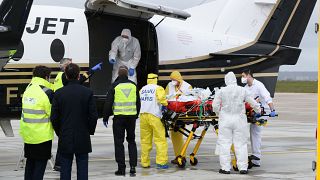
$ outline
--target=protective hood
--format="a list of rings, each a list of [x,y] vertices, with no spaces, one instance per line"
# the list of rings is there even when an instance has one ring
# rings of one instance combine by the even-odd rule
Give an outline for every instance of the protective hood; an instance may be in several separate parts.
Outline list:
[[[149,74],[148,75],[147,84],[157,84],[158,75],[151,73]]]
[[[124,35],[129,37],[129,41],[130,40],[132,36],[131,35],[131,31],[128,29],[123,29],[121,33],[121,36]]]
[[[180,72],[176,71],[174,71],[170,74],[170,78],[180,82],[180,84],[183,80],[182,76],[181,76]]]
[[[232,72],[228,72],[225,76],[225,83],[227,86],[232,85],[237,85],[237,82],[235,74],[231,71]]]

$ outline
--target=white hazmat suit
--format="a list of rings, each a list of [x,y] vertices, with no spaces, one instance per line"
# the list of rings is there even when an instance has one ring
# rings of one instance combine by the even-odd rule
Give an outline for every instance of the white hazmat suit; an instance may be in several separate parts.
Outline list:
[[[219,133],[218,138],[217,145],[219,149],[219,154],[221,169],[226,171],[230,171],[231,167],[231,157],[230,153],[231,145],[234,144],[235,151],[237,159],[237,165],[240,171],[243,170],[247,170],[248,164],[248,156],[247,143],[249,136],[249,131],[247,122],[247,118],[245,112],[245,103],[243,102],[248,102],[253,108],[255,112],[260,113],[260,107],[258,103],[251,97],[249,92],[244,88],[237,85],[237,81],[234,72],[230,72],[225,75],[225,81],[226,87],[221,88],[216,94],[213,103],[213,109],[215,113],[219,116]]]
[[[129,74],[128,78],[132,81],[136,83],[137,83],[137,77],[136,68],[139,62],[141,57],[141,53],[140,44],[138,40],[134,37],[131,36],[131,31],[128,29],[123,29],[120,36],[116,37],[112,43],[111,48],[109,52],[109,60],[113,59],[116,60],[115,64],[113,65],[112,78],[112,84],[118,76],[118,70],[120,66],[126,66],[129,70],[132,69],[134,70],[134,73],[131,77]],[[121,36],[128,36],[128,40],[127,40]]]

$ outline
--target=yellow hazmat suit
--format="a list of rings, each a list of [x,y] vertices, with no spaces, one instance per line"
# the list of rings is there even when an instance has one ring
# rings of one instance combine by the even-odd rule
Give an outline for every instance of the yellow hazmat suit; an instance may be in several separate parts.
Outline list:
[[[157,74],[148,74],[147,85],[143,87],[140,91],[141,106],[140,113],[140,119],[141,153],[141,167],[150,167],[150,152],[152,149],[152,138],[156,146],[156,164],[162,166],[167,164],[168,160],[168,146],[165,135],[165,129],[161,121],[162,114],[161,110],[162,106],[167,106],[168,104],[165,95],[165,91],[162,87],[157,85]]]
[[[181,75],[178,71],[173,71],[170,75],[171,80],[172,80],[166,87],[165,92],[166,90],[166,95],[170,96],[177,95],[177,96],[185,93],[189,90],[192,89],[192,86],[188,83],[184,81]],[[171,130],[171,138],[174,150],[175,156],[177,157],[180,153],[182,149],[184,143],[182,134],[178,132],[173,132],[175,131]]]

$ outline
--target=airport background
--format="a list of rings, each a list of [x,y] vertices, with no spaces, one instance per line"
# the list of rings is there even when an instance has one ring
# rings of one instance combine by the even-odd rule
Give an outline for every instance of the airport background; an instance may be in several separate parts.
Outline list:
[[[311,163],[315,158],[315,134],[317,111],[317,92],[318,44],[318,39],[315,31],[315,24],[318,20],[319,3],[318,3],[311,18],[302,42],[300,46],[303,50],[297,65],[293,66],[284,66],[280,68],[275,98],[274,100],[278,111],[280,115],[279,119],[270,122],[265,129],[263,136],[263,150],[264,154],[263,165],[260,169],[251,170],[248,176],[240,176],[235,173],[228,176],[218,174],[219,166],[219,161],[218,157],[214,155],[216,136],[212,134],[212,128],[201,147],[199,155],[199,165],[195,167],[188,165],[186,169],[182,170],[171,166],[168,171],[158,170],[153,166],[149,169],[138,168],[138,175],[135,179],[214,179],[310,179],[314,179],[314,174],[311,168]],[[104,129],[100,118],[97,127],[97,131],[93,139],[93,152],[90,156],[89,169],[89,175],[90,179],[123,179],[118,177],[114,177],[113,173],[116,168],[113,146],[112,128]],[[15,137],[11,138],[6,138],[3,133],[0,133],[0,179],[23,179],[24,170],[19,168],[19,171],[14,171],[22,146],[21,138],[18,134],[19,125],[19,121],[12,121]],[[58,179],[58,174],[50,169],[50,164],[48,164],[45,179]],[[139,128],[137,125],[137,142],[139,145],[140,139]],[[171,159],[173,154],[171,144],[169,144],[169,152]],[[155,163],[155,152],[153,149],[152,156],[152,163]],[[73,165],[73,178],[76,177],[76,167]],[[188,0],[197,3],[204,2],[204,0]],[[54,142],[53,153],[55,153],[57,137]],[[293,92],[302,92],[302,94],[293,94]],[[193,141],[190,147],[195,146]]]

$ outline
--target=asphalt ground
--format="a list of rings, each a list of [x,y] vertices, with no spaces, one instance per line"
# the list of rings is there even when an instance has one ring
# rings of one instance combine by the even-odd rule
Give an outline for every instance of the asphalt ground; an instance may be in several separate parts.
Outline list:
[[[315,174],[311,168],[311,163],[315,158],[316,150],[315,134],[317,114],[317,94],[293,94],[279,93],[275,95],[274,102],[280,117],[269,119],[267,126],[263,128],[262,151],[263,154],[261,167],[251,169],[248,175],[241,175],[233,170],[230,175],[218,174],[220,168],[219,159],[214,153],[217,138],[211,126],[204,139],[197,156],[199,162],[197,166],[191,166],[188,159],[186,168],[182,169],[170,164],[170,168],[166,170],[157,169],[155,163],[155,146],[151,154],[151,168],[145,169],[138,165],[136,177],[129,177],[128,173],[125,177],[117,177],[113,174],[117,167],[114,157],[114,152],[112,130],[112,120],[109,125],[109,128],[105,128],[102,124],[101,119],[99,119],[95,135],[92,138],[93,151],[90,155],[89,164],[89,179],[120,179],[124,178],[141,179],[172,179],[176,180],[181,179],[272,179],[314,179]],[[18,134],[19,125],[19,121],[12,121],[15,137],[5,137],[3,133],[0,133],[0,179],[8,180],[11,179],[23,179],[24,171],[20,164],[18,170],[15,171],[22,147],[22,141]],[[59,173],[52,170],[49,162],[43,179],[59,179]],[[136,135],[136,139],[138,147],[138,157],[140,153],[140,134],[139,121],[137,121]],[[169,159],[173,159],[173,148],[170,140],[168,138],[169,150]],[[72,179],[76,179],[76,165],[74,161]],[[192,141],[187,152],[191,153],[196,141]],[[53,155],[56,152],[57,138],[55,138],[53,146]],[[127,144],[125,146],[127,153]]]

